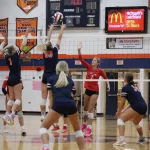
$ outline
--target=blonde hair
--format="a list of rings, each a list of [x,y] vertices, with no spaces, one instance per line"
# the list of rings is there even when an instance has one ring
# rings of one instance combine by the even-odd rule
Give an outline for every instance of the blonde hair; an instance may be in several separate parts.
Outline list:
[[[59,76],[58,80],[55,85],[56,88],[59,88],[64,87],[68,85],[68,81],[66,76],[66,72],[67,74],[69,70],[68,65],[65,61],[61,61],[57,64],[56,69],[56,74],[59,74]]]

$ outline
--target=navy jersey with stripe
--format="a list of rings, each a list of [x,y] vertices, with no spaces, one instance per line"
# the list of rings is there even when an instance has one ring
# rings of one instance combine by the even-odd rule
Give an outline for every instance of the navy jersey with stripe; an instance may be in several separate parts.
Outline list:
[[[58,60],[58,54],[59,46],[60,45],[56,44],[53,49],[54,50],[48,52],[52,52],[51,53],[47,55],[43,53],[44,65],[44,73],[52,73],[56,72],[56,67]]]
[[[71,95],[72,91],[73,93],[74,87],[74,83],[70,77],[67,77],[69,84],[65,87],[60,88],[56,88],[55,85],[59,77],[59,75],[55,75],[51,76],[48,80],[47,87],[48,90],[52,90],[53,92],[54,101],[55,100],[67,101],[71,99],[73,100],[73,99]]]
[[[10,72],[9,71],[9,76],[14,75],[20,75],[21,73],[20,57],[20,55],[21,51],[22,52],[19,48],[8,60],[6,57],[6,63],[9,68]],[[11,64],[12,61],[12,66]]]
[[[126,98],[130,105],[132,106],[136,104],[145,103],[145,101],[142,96],[140,91],[136,85],[126,84],[122,89],[122,91],[121,96]]]

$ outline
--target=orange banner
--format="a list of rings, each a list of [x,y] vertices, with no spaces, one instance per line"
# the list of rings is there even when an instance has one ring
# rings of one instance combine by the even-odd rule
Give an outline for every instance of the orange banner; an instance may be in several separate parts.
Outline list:
[[[19,8],[20,7],[25,13],[28,13],[34,8],[38,5],[38,0],[17,0],[17,4]]]
[[[24,36],[26,32],[27,27],[30,27],[31,28],[31,32],[29,33],[28,37],[33,36],[37,36],[37,27],[38,19],[37,17],[35,18],[16,18],[16,35],[17,37]],[[27,41],[27,45],[24,47],[23,52],[27,54],[27,53],[37,45],[37,39],[30,39]],[[19,48],[20,47],[22,43],[22,39],[16,39],[16,44]]]
[[[0,19],[0,37],[4,37],[8,38],[8,18],[4,18],[6,19]],[[5,40],[1,39],[0,39],[0,44]],[[5,47],[8,43],[8,39],[5,44]]]

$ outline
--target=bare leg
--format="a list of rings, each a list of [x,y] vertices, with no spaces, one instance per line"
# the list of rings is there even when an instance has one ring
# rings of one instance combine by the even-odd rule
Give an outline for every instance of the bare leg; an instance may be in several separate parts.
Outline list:
[[[77,132],[81,131],[82,132],[80,129],[79,117],[78,113],[76,113],[72,115],[69,115],[69,119],[72,125],[75,132]],[[76,139],[78,146],[80,150],[84,150],[84,139],[83,135],[77,136],[76,134]]]

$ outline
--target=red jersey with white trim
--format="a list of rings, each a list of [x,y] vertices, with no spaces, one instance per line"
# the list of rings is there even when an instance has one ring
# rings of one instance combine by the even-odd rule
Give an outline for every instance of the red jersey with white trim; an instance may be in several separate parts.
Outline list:
[[[100,75],[101,76],[105,79],[108,79],[103,70],[99,68],[95,69],[93,69],[93,67],[82,58],[82,55],[79,55],[79,58],[82,64],[87,68],[87,72],[86,79],[99,79]],[[85,88],[92,91],[99,91],[99,89],[98,82],[96,81],[85,81],[84,85],[84,89]]]

